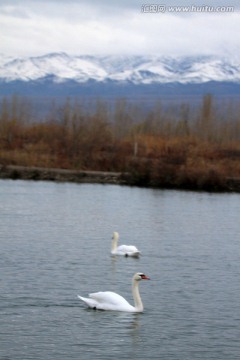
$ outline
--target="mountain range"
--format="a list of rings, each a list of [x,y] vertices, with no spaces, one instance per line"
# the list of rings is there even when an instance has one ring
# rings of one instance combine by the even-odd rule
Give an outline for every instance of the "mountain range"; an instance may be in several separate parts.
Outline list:
[[[222,58],[215,56],[167,57],[161,56],[89,56],[85,55],[75,56],[64,53],[52,53],[41,56],[18,58],[0,55],[0,95],[8,95],[14,93],[25,95],[93,95],[97,96],[102,95],[110,96],[137,95],[149,94],[149,96],[159,94],[200,94],[208,92],[219,94],[240,95],[240,60],[236,59]]]

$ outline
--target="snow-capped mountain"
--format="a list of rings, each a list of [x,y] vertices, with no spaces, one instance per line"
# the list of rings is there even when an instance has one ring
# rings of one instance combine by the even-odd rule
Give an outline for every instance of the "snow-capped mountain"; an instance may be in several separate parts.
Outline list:
[[[179,84],[201,84],[213,81],[216,82],[227,82],[240,83],[240,59],[239,61],[209,56],[176,58],[151,56],[71,56],[63,53],[54,53],[36,57],[16,58],[0,55],[0,83],[8,83],[19,81],[26,83],[30,81],[38,82],[47,79],[56,84],[64,83],[70,80],[82,84],[91,81],[102,83],[111,82],[124,84],[125,83],[137,85],[178,83]]]

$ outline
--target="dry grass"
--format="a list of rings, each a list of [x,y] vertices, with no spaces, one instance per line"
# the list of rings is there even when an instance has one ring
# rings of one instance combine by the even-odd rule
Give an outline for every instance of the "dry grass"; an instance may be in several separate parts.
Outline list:
[[[97,110],[95,114],[77,113],[75,108],[67,107],[60,118],[55,113],[55,118],[41,123],[29,123],[19,116],[15,112],[13,120],[11,111],[7,112],[6,105],[0,117],[0,163],[4,165],[15,165],[90,170],[128,172],[130,176],[130,182],[140,185],[176,188],[215,190],[223,190],[228,178],[240,178],[240,120],[238,114],[230,121],[226,115],[226,119],[219,122],[211,107],[212,98],[203,99],[202,108],[197,109],[192,119],[184,120],[173,118],[166,118],[156,110],[151,112],[155,122],[149,122],[149,114],[142,115],[142,120],[134,123],[134,114],[121,113],[121,123],[115,109],[113,120],[104,112]]]

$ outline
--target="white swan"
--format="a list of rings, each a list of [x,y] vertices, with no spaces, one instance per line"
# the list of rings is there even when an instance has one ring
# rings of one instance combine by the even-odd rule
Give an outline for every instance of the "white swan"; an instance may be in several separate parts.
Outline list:
[[[130,305],[122,296],[114,292],[108,291],[102,292],[98,292],[89,294],[89,298],[85,298],[78,295],[79,299],[80,299],[89,307],[95,310],[111,310],[115,311],[136,312],[142,312],[144,308],[141,299],[138,286],[140,280],[150,280],[150,278],[142,273],[137,273],[133,276],[132,283],[132,292],[134,300],[135,306]]]
[[[131,245],[123,245],[117,246],[118,241],[119,237],[119,233],[117,232],[113,232],[112,241],[111,255],[121,255],[126,256],[139,257],[140,253],[140,252],[135,246]]]

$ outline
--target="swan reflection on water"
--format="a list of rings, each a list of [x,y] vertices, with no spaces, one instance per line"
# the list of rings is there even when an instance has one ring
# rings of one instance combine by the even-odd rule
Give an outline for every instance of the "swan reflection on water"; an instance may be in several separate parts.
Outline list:
[[[118,320],[118,325],[119,327],[123,327],[125,329],[124,333],[125,337],[127,334],[128,338],[131,338],[133,344],[137,344],[137,343],[142,341],[141,334],[140,332],[142,323],[141,324],[142,315],[139,313],[119,313]]]
[[[139,257],[123,257],[125,258],[116,255],[112,255],[111,258],[112,272],[114,272],[114,274],[117,270],[116,266],[119,261],[123,261],[124,262],[129,260],[131,262],[136,262],[134,261],[138,262],[139,261]]]

